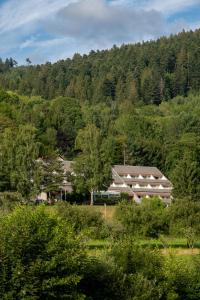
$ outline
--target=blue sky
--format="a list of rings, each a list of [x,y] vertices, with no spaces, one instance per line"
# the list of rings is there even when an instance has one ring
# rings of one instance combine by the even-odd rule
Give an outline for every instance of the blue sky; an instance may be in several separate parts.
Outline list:
[[[92,49],[99,49],[110,48],[114,44],[119,45],[123,43],[132,43],[140,41],[158,38],[160,36],[178,32],[184,30],[195,29],[200,27],[200,0],[90,0],[0,0],[0,56],[4,59],[7,57],[13,57],[22,65],[28,56],[34,64],[49,61],[53,62],[57,60],[73,56],[74,53],[87,53]]]

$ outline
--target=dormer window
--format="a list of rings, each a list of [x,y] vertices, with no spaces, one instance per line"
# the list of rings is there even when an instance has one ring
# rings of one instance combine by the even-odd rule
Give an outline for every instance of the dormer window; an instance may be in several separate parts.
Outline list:
[[[127,176],[128,179],[131,179],[131,177],[129,173]]]
[[[142,175],[140,174],[138,178],[140,179],[144,179]]]

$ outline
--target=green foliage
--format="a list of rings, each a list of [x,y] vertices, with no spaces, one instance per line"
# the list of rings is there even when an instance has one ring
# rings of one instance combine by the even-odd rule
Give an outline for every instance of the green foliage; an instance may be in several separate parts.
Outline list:
[[[166,286],[169,291],[167,299],[177,299],[198,300],[200,295],[200,274],[198,269],[199,265],[199,258],[193,259],[192,258],[188,260],[181,258],[177,259],[176,257],[170,256],[165,260],[164,265],[163,271],[166,278]]]
[[[124,280],[121,284],[125,295],[124,299],[145,299],[143,300],[152,299],[165,299],[165,294],[166,292],[163,283],[164,277],[162,271],[162,258],[158,252],[138,247],[134,240],[128,238],[122,240],[115,245],[114,246],[111,253],[118,268],[123,272],[124,276]]]
[[[89,124],[88,126],[80,130],[77,136],[76,141],[76,147],[82,152],[77,158],[73,166],[74,174],[75,172],[74,181],[75,188],[78,192],[85,190],[91,192],[91,205],[94,201],[93,196],[94,191],[99,191],[102,186],[105,190],[106,184],[109,184],[111,177],[111,158],[110,156],[111,152],[110,141],[103,138],[99,129],[93,124]]]
[[[23,200],[22,195],[17,192],[1,192],[0,195],[0,210],[3,211],[9,211],[13,208],[18,204],[23,202]]]
[[[142,235],[148,237],[157,237],[163,233],[168,233],[168,229],[169,225],[167,213],[165,206],[161,200],[157,198],[147,199],[149,198],[143,198],[141,205],[134,202],[129,203],[127,202],[121,202],[117,208],[117,217],[120,221],[125,227],[128,233],[134,235]]]
[[[5,102],[10,103],[14,102],[13,99],[13,97],[8,94],[8,93],[3,90],[0,90],[0,102]],[[14,103],[17,104],[17,103],[18,102]],[[16,98],[17,100],[17,97]]]
[[[169,208],[169,212],[168,210],[170,221],[170,233],[176,235],[180,235],[185,236],[185,233],[187,236],[187,230],[189,230],[188,234],[191,232],[193,236],[195,232],[195,234],[199,235],[200,231],[199,221],[200,215],[200,206],[199,202],[186,199],[178,199],[180,200],[175,200]]]
[[[91,258],[90,262],[87,266],[81,285],[84,293],[86,295],[86,299],[91,300],[111,300],[126,299],[122,287],[123,278],[123,274],[112,261],[112,260],[107,257],[100,258],[102,259]]]
[[[64,202],[62,202],[57,205],[57,209],[59,214],[64,221],[72,226],[76,233],[79,233],[83,231],[87,236],[94,238],[101,238],[101,234],[104,228],[104,221],[101,213],[88,208],[88,207],[72,205],[69,204]]]
[[[39,186],[39,181],[38,183],[39,175],[39,168],[36,160],[38,156],[39,152],[39,146],[36,140],[36,129],[30,125],[19,126],[19,129],[13,130],[9,128],[5,130],[2,136],[1,146],[0,151],[0,176],[1,180],[0,189],[2,191],[16,191],[22,194],[22,196],[28,199],[33,195],[37,193]]]
[[[73,232],[72,228],[64,223],[54,215],[50,215],[46,213],[43,207],[35,209],[24,207],[18,207],[10,214],[0,219],[0,237],[1,241],[0,252],[0,295],[1,299],[82,299],[84,298],[78,290],[78,285],[82,277],[86,257],[85,252],[80,243],[79,239]]]
[[[47,192],[50,198],[51,191],[52,192],[56,192],[60,190],[60,186],[62,185],[64,177],[63,170],[62,162],[57,159],[59,158],[52,156],[54,157],[49,157],[49,158],[43,161],[38,161],[38,163],[40,166],[40,173],[41,179],[40,181],[41,191]]]
[[[65,154],[69,156],[73,154],[74,148],[73,148],[76,136],[79,129],[83,127],[82,115],[80,106],[77,100],[69,98],[63,97],[59,97],[52,101],[50,107],[49,112],[50,116],[48,122],[49,122],[48,127],[50,126],[56,130],[56,144],[59,149]]]
[[[175,197],[180,197],[184,198],[186,196],[190,197],[192,199],[199,199],[200,185],[200,170],[199,161],[198,161],[194,158],[193,158],[191,153],[185,153],[183,158],[178,162],[172,173],[171,177],[174,184],[174,188],[173,192]]]
[[[199,67],[200,63],[199,56],[199,40],[200,30],[184,32],[177,35],[168,37],[163,37],[157,40],[144,43],[138,43],[134,45],[124,45],[107,50],[101,51],[92,51],[87,55],[76,54],[72,59],[61,60],[53,64],[48,62],[42,65],[32,66],[32,65],[17,67],[15,62],[12,58],[5,61],[0,60],[0,85],[8,90],[17,90],[19,93],[27,95],[41,95],[45,98],[52,99],[58,96],[66,96],[80,99],[81,101],[88,100],[94,103],[98,102],[111,103],[114,101],[120,102],[126,100],[136,103],[140,101],[149,104],[158,104],[165,100],[170,99],[177,95],[186,96],[190,90],[197,92],[199,91]]]

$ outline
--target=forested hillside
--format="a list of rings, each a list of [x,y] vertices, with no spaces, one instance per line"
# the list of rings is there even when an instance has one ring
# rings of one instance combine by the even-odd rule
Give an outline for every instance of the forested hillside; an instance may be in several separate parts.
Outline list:
[[[113,47],[111,50],[92,52],[87,56],[74,55],[74,58],[52,64],[33,66],[23,66],[17,67],[17,63],[12,58],[0,62],[0,129],[0,191],[9,191],[18,192],[26,197],[36,194],[43,180],[36,164],[37,158],[41,157],[49,159],[59,154],[68,159],[74,159],[83,152],[83,159],[87,158],[88,152],[92,150],[97,161],[98,167],[102,171],[102,164],[127,164],[155,166],[162,170],[172,181],[174,186],[174,195],[180,197],[187,195],[194,199],[198,198],[200,177],[200,111],[199,106],[200,98],[199,94],[200,72],[200,30],[193,32],[183,32],[178,35],[141,44]],[[92,145],[88,151],[87,143]],[[92,163],[87,160],[84,164]],[[12,89],[15,93],[7,91]]]
[[[82,101],[88,100],[92,103],[104,102],[109,103],[115,101],[121,102],[125,100],[129,100],[134,103],[142,102],[146,104],[158,104],[165,100],[170,99],[178,95],[187,95],[189,91],[198,92],[200,83],[200,29],[193,32],[183,32],[175,36],[163,37],[157,40],[133,45],[123,45],[119,48],[115,46],[110,50],[100,51],[91,51],[89,55],[83,55],[75,54],[73,59],[62,60],[52,64],[49,62],[43,65],[31,66],[29,60],[29,66],[16,67],[16,61],[13,59],[8,59],[4,62],[0,61],[0,84],[4,89],[16,91],[20,94],[31,95],[39,95],[47,99],[51,99],[61,95],[76,98]]]
[[[19,96],[1,91],[0,98],[0,191],[18,191],[25,197],[37,191],[41,181],[36,163],[37,157],[54,157],[59,154],[63,155],[69,159],[73,159],[79,155],[84,146],[79,147],[78,141],[79,137],[87,136],[86,140],[82,140],[82,144],[90,145],[97,155],[103,155],[104,159],[109,158],[109,164],[127,164],[157,166],[172,180],[174,187],[174,194],[181,197],[186,195],[198,199],[200,176],[200,110],[199,105],[200,97],[191,95],[185,98],[180,96],[158,106],[152,105],[136,107],[127,101],[117,105],[109,105],[102,103],[91,105],[86,102],[81,104],[75,98],[59,97],[49,101],[36,97],[29,98],[25,96]],[[102,150],[99,154],[99,142],[100,138],[104,144]],[[30,186],[30,180],[34,179],[34,184]],[[100,161],[100,156],[94,158]],[[89,135],[92,130],[92,136]],[[95,140],[98,135],[98,141]]]

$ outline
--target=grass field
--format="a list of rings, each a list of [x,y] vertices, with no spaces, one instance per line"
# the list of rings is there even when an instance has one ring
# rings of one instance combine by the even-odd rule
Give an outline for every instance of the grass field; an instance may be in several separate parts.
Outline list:
[[[105,219],[112,220],[114,219],[115,212],[116,210],[116,206],[99,206],[95,205],[89,208],[92,209],[96,211],[99,211],[101,214],[102,212],[102,214]],[[87,205],[86,207],[88,208]]]
[[[200,240],[196,240],[194,244],[194,248],[189,249],[187,245],[187,241],[185,238],[181,238],[168,236],[162,236],[158,239],[144,238],[136,238],[135,242],[139,244],[142,247],[149,247],[153,249],[159,249],[163,254],[168,255],[173,254],[173,255],[186,257],[194,255],[200,255]],[[88,252],[93,256],[98,256],[102,254],[111,247],[111,243],[114,242],[106,239],[98,240],[92,239],[87,242]],[[89,209],[95,211],[100,212],[105,219],[109,221],[115,221],[116,206],[99,206],[101,205],[88,206],[84,205],[80,207],[83,210],[87,210]],[[53,214],[56,213],[55,206],[45,208]]]
[[[167,238],[169,239],[167,248],[166,246],[165,248],[161,242],[161,241],[153,239],[147,239],[145,240],[141,239],[137,239],[136,241],[140,246],[145,247],[149,247],[153,249],[158,249],[160,250],[162,254],[167,255],[185,256],[198,255],[200,254],[200,243],[199,241],[196,243],[194,248],[187,248],[187,244],[185,239],[177,238]],[[110,240],[90,240],[87,244],[89,253],[93,256],[98,256],[111,247],[111,242],[108,241]]]

